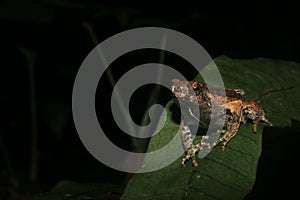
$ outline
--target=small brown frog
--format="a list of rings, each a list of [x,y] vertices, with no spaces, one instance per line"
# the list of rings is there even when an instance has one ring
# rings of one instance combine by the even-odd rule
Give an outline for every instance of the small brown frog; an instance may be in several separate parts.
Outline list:
[[[180,101],[181,111],[183,115],[183,118],[180,124],[180,130],[183,147],[186,153],[185,157],[182,160],[181,164],[184,168],[186,160],[192,159],[193,166],[197,168],[198,164],[195,158],[195,154],[200,151],[203,145],[211,145],[202,141],[203,139],[198,144],[194,145],[191,130],[188,126],[198,124],[200,127],[204,127],[208,125],[211,119],[212,109],[212,102],[220,109],[224,109],[224,116],[219,116],[224,118],[224,129],[218,131],[223,134],[215,143],[213,143],[211,148],[221,143],[222,145],[221,150],[224,151],[227,144],[238,132],[241,123],[245,123],[250,119],[253,125],[253,132],[256,133],[257,126],[261,121],[271,126],[272,124],[265,116],[265,114],[259,102],[255,100],[248,101],[245,97],[243,89],[234,89],[226,88],[225,91],[226,95],[220,95],[219,88],[208,88],[207,84],[196,81],[181,81],[177,79],[172,79],[172,92],[174,97],[176,97],[177,102]],[[209,136],[204,136],[201,138],[205,138]],[[198,109],[198,115],[196,109]]]

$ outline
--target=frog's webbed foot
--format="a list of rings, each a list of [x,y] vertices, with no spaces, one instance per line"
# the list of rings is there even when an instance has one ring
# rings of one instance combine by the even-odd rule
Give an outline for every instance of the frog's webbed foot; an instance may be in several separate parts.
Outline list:
[[[185,162],[191,159],[192,159],[192,163],[193,167],[198,167],[198,164],[195,157],[195,154],[200,151],[200,144],[196,144],[198,145],[193,146],[186,151],[186,155],[185,156],[182,160],[181,165],[182,167],[186,167]]]

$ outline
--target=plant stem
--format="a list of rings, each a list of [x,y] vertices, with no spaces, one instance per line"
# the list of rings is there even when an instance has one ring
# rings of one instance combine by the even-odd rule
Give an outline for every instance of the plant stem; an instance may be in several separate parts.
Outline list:
[[[146,111],[142,117],[141,126],[145,126],[147,121],[149,117],[148,112],[151,106],[152,105],[156,103],[157,103],[158,99],[159,99],[160,87],[159,85],[156,85],[149,96],[148,102],[147,104]],[[144,152],[146,151],[148,140],[141,140],[134,138],[133,139],[133,144],[139,151]],[[157,75],[157,83],[160,83],[163,75],[163,71],[162,68],[159,68]],[[166,44],[167,40],[167,36],[166,34],[162,36],[161,45],[161,49],[165,49]],[[160,53],[159,59],[159,63],[162,64],[164,63],[165,55],[165,51],[161,50]]]
[[[37,142],[38,138],[37,117],[37,105],[36,101],[35,80],[35,53],[31,50],[27,48],[23,47],[20,47],[20,50],[23,54],[26,59],[28,67],[29,76],[29,80],[30,100],[30,109],[31,117],[30,115],[31,121],[31,150],[30,148],[31,153],[30,170],[29,174],[31,182],[35,182],[37,179],[38,166],[37,165]]]
[[[120,94],[118,88],[114,88],[116,84],[116,83],[111,70],[109,69],[111,68],[106,68],[106,70],[105,70],[109,80],[112,87],[115,91],[116,97],[118,104],[120,107],[122,116],[124,116],[124,120],[126,120],[126,123],[129,129],[129,131],[135,134],[135,129],[133,126],[132,121],[130,116],[128,116],[128,115],[123,102]],[[92,40],[96,46],[97,45],[99,44],[99,40],[91,24],[87,22],[85,22],[84,21],[83,26],[89,34],[92,39]],[[108,64],[105,57],[103,52],[101,48],[99,48],[97,49],[102,62],[103,66],[107,66]]]

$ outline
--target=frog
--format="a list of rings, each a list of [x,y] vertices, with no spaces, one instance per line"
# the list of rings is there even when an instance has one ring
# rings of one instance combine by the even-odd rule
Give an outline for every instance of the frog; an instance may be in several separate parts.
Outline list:
[[[247,100],[243,89],[233,88],[226,88],[210,87],[205,83],[194,80],[188,81],[186,80],[172,79],[172,84],[171,88],[174,101],[181,107],[182,117],[179,127],[180,129],[180,136],[185,155],[182,159],[181,166],[185,168],[187,160],[192,160],[193,167],[198,167],[198,163],[195,156],[204,146],[209,149],[211,149],[220,144],[221,146],[221,151],[224,151],[229,142],[237,135],[241,124],[244,124],[250,121],[252,124],[252,129],[253,133],[256,133],[258,124],[262,123],[270,126],[274,125],[266,118],[263,108],[259,101],[255,99]],[[207,142],[209,135],[203,135],[201,141],[194,145],[193,136],[197,133],[192,133],[190,126],[197,125],[202,128],[207,128],[210,122],[212,114],[216,117],[222,118],[224,120],[213,120],[217,123],[221,121],[224,124],[217,124],[222,127],[221,130],[216,130],[217,133],[221,134],[217,141],[211,144]],[[212,105],[215,106],[213,111]]]

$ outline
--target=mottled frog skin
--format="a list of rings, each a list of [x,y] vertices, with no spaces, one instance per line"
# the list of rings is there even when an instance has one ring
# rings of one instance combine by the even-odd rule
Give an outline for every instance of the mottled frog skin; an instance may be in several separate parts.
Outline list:
[[[182,161],[181,165],[184,167],[187,160],[192,159],[193,166],[197,168],[198,164],[195,158],[195,154],[201,150],[202,146],[209,146],[210,149],[219,144],[223,145],[221,148],[223,152],[227,144],[238,132],[241,123],[245,123],[249,120],[252,121],[253,127],[253,131],[255,134],[257,125],[262,122],[272,126],[272,124],[265,116],[265,114],[259,102],[255,100],[246,100],[244,91],[241,89],[234,89],[226,88],[222,90],[225,91],[226,95],[219,95],[222,94],[221,89],[217,88],[210,88],[204,83],[196,81],[181,81],[177,79],[172,79],[172,93],[178,103],[180,101],[181,110],[183,118],[180,124],[180,130],[182,143],[186,154]],[[200,143],[194,145],[193,142],[190,126],[193,125],[198,125],[201,127],[206,128],[210,122],[211,116],[223,118],[224,119],[222,123],[224,125],[223,129],[218,131],[223,134],[218,140],[217,142],[213,143],[211,147],[210,144],[206,143],[201,140]],[[212,103],[214,106],[214,113],[212,113]],[[201,138],[206,138],[209,136],[204,136]],[[219,123],[217,119],[215,123]]]

